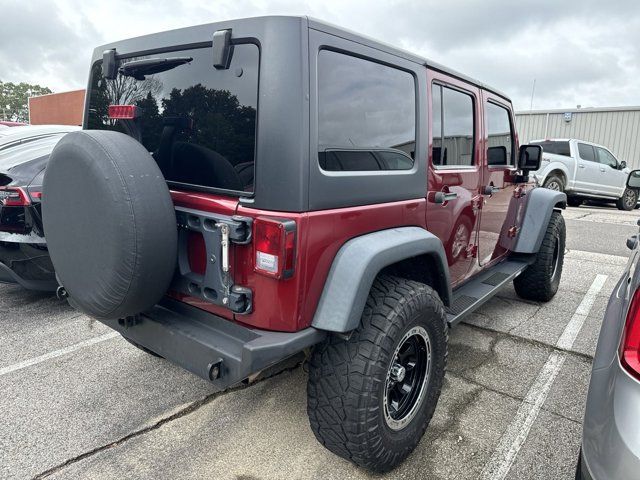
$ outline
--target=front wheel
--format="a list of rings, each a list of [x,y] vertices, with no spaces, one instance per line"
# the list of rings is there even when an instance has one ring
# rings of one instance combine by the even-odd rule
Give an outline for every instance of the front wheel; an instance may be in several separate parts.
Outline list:
[[[560,176],[552,174],[547,177],[544,182],[543,187],[555,191],[564,192],[565,186],[563,180]]]
[[[332,452],[362,467],[379,472],[391,470],[405,459],[414,449],[423,435],[434,412],[441,390],[446,366],[448,329],[443,305],[437,293],[427,285],[392,276],[381,276],[375,281],[368,298],[359,327],[346,339],[334,335],[315,348],[309,364],[308,399],[308,413],[312,430],[318,440]]]
[[[626,188],[621,198],[617,200],[616,205],[619,210],[623,210],[628,211],[632,210],[636,207],[638,200],[638,192],[632,189]]]
[[[553,211],[540,248],[533,263],[521,274],[513,280],[516,293],[522,298],[537,301],[549,301],[554,297],[558,289],[562,272],[566,237],[566,229],[564,220],[560,212]]]

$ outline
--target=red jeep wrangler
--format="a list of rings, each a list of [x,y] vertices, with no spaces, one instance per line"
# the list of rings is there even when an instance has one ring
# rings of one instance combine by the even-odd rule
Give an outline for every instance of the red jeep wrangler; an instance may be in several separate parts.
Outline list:
[[[392,469],[416,447],[434,412],[446,370],[448,329],[513,280],[519,296],[545,302],[559,289],[566,233],[560,210],[566,206],[565,194],[530,185],[527,172],[539,168],[540,146],[518,146],[510,100],[498,91],[430,61],[310,18],[266,17],[215,23],[126,40],[95,49],[89,80],[83,130],[68,135],[54,148],[44,181],[43,210],[46,237],[62,294],[79,310],[104,322],[137,346],[165,358],[223,388],[253,378],[264,369],[302,351],[309,352],[308,412],[313,433],[329,450],[364,467],[379,471]]]

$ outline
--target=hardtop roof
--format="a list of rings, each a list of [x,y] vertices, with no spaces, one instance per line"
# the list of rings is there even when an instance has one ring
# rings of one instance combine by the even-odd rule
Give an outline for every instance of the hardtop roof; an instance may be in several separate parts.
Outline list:
[[[343,38],[399,57],[447,74],[491,92],[510,102],[510,98],[502,92],[468,76],[431,60],[372,38],[309,16],[277,16],[263,16],[229,20],[187,27],[150,34],[114,42],[97,47],[94,51],[93,60],[101,59],[102,51],[119,46],[132,46],[139,43],[150,44],[153,39],[161,36],[168,35],[176,40],[176,46],[186,42],[177,40],[183,35],[193,38],[193,33],[208,32],[213,27],[217,29],[228,28],[231,22],[248,22],[278,20],[287,20],[303,22],[310,28]]]

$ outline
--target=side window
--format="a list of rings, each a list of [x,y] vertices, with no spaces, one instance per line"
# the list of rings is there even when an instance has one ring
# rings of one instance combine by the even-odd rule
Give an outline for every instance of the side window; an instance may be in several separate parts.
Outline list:
[[[467,166],[472,166],[474,162],[473,156],[474,146],[474,108],[472,96],[452,89],[434,84],[432,88],[433,116],[432,128],[433,132],[433,163],[436,168]]]
[[[616,159],[610,152],[603,148],[597,147],[596,146],[598,154],[598,159],[601,164],[609,165],[613,168],[618,168],[618,163]]]
[[[503,107],[493,103],[486,103],[486,110],[488,140],[487,157],[489,166],[501,166],[512,165],[513,151],[513,132],[510,119],[509,111]]]
[[[588,145],[583,143],[578,143],[578,149],[580,158],[584,160],[596,162],[596,157],[594,149],[592,145]]]
[[[319,141],[318,156],[321,168],[330,171],[410,170],[414,163],[416,143],[416,101],[415,80],[411,73],[363,59],[327,50],[320,50],[318,57],[318,137]]]

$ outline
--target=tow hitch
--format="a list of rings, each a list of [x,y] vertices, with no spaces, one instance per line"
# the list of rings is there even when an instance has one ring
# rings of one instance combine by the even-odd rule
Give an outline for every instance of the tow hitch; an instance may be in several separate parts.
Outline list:
[[[208,302],[228,308],[236,314],[246,314],[252,311],[252,293],[250,289],[234,284],[230,264],[230,248],[232,244],[245,245],[251,242],[252,218],[237,216],[227,216],[177,207],[176,216],[179,230],[178,235],[178,269],[172,285],[173,290],[202,299]],[[189,260],[189,232],[199,232],[204,240],[207,258],[204,274],[197,273],[192,270]]]

